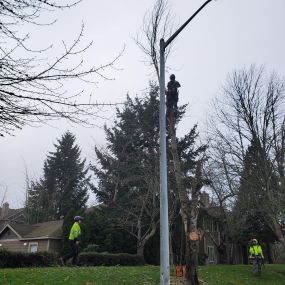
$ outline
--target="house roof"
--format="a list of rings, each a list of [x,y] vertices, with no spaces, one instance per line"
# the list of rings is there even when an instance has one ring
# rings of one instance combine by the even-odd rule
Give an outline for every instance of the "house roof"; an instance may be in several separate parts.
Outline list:
[[[0,206],[0,212],[2,216],[1,219],[6,220],[12,220],[20,214],[24,212],[24,209],[22,208],[16,209],[12,209],[8,207],[7,208],[5,212],[3,213],[1,212],[5,210],[2,206],[2,209]]]
[[[9,224],[10,226],[19,236],[23,237],[25,236],[34,229],[33,225],[22,224],[14,223],[11,222],[6,225],[6,228]]]
[[[48,222],[40,223],[32,225],[34,227],[32,231],[25,235],[25,237],[44,237],[42,236],[48,237],[61,238],[62,234],[62,230],[63,220],[55,220],[57,221],[52,221]]]
[[[15,232],[22,238],[20,239],[41,238],[61,238],[62,234],[62,230],[63,220],[55,220],[57,221],[53,221],[41,223],[30,225],[26,224],[10,223],[6,224],[0,233],[0,237],[3,232],[4,232],[7,227],[12,229]]]
[[[199,213],[203,216],[204,215],[206,215],[215,219],[220,220],[222,217],[223,216],[220,207],[212,205],[208,206],[210,207],[203,207],[199,209]]]
[[[6,221],[2,220],[0,220],[0,233],[4,227],[7,223]]]

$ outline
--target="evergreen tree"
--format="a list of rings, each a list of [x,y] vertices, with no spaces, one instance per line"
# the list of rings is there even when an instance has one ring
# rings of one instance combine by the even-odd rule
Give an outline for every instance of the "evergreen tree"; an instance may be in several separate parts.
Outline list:
[[[77,210],[84,208],[88,198],[88,189],[90,189],[90,177],[86,175],[88,170],[85,166],[85,161],[80,158],[81,152],[79,148],[75,143],[75,136],[68,131],[67,131],[55,145],[56,150],[54,152],[50,152],[44,164],[43,173],[44,171],[43,177],[38,181],[32,181],[28,191],[27,212],[31,213],[36,211],[36,215],[29,215],[30,217],[29,222],[36,222],[54,220],[66,215],[70,209]]]
[[[265,152],[261,146],[260,142],[257,138],[253,138],[244,158],[244,167],[241,174],[240,185],[234,210],[234,215],[237,227],[236,230],[236,235],[239,240],[244,242],[248,241],[251,237],[257,237],[265,242],[272,242],[276,240],[276,238],[270,226],[272,222],[271,216],[272,210],[271,202],[268,198],[268,192],[275,191],[277,192],[278,188],[277,178],[274,176],[270,162],[267,157]]]
[[[137,253],[143,256],[145,246],[152,238],[156,243],[157,248],[159,248],[158,239],[156,235],[159,223],[159,109],[158,90],[157,86],[151,84],[149,94],[142,98],[135,97],[133,100],[128,96],[123,110],[117,110],[117,118],[111,128],[105,128],[107,143],[106,151],[95,148],[98,163],[91,167],[98,179],[98,183],[94,190],[97,196],[98,201],[104,204],[108,209],[109,217],[118,228],[122,228],[134,237],[137,241]],[[185,185],[187,188],[191,180],[191,175],[196,166],[195,160],[205,148],[204,146],[196,149],[195,145],[197,137],[197,131],[195,125],[184,138],[178,139],[178,151],[183,163],[183,171],[185,175]],[[178,197],[175,188],[175,183],[172,160],[169,150],[169,186],[170,192],[169,199],[171,224],[179,213]],[[180,121],[185,111],[186,106],[181,106],[179,110],[176,124]]]
[[[155,234],[159,220],[159,170],[158,165],[159,151],[158,147],[159,131],[158,109],[159,103],[157,99],[157,95],[158,88],[152,84],[150,92],[145,98],[141,99],[137,97],[133,100],[128,96],[123,110],[117,110],[117,119],[111,128],[105,128],[107,143],[107,151],[95,149],[98,161],[98,165],[91,167],[98,178],[98,185],[94,190],[97,196],[98,201],[104,203],[109,209],[109,213],[117,227],[125,230],[137,240],[137,253],[143,255],[144,247],[147,241]]]
[[[136,253],[136,242],[135,238],[122,229],[117,227],[117,225],[112,218],[110,218],[109,208],[107,207],[96,206],[94,209],[85,214],[83,223],[82,224],[82,244],[86,246],[87,245],[96,245],[96,251],[100,252],[121,253],[129,253],[133,254]]]

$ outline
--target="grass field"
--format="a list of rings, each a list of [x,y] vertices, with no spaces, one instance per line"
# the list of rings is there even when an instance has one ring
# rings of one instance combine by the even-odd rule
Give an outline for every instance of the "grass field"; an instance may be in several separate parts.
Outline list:
[[[77,268],[67,267],[39,268],[2,269],[0,269],[0,285],[90,285],[159,285],[159,267],[155,266],[129,267],[81,267]],[[199,277],[209,285],[285,285],[285,265],[266,265],[261,277],[252,277],[251,266],[244,266],[240,265],[236,266],[218,265],[220,266],[205,266],[199,268]],[[172,274],[175,272],[172,269]]]
[[[285,265],[266,265],[263,269],[262,273],[260,277],[255,277],[252,273],[252,266],[248,265],[237,265],[233,266],[229,265],[218,265],[216,266],[205,266],[199,268],[199,278],[206,282],[207,285],[285,285]]]
[[[131,267],[123,267],[117,266],[119,267],[60,267],[38,268],[1,269],[0,270],[0,284],[3,285],[75,285],[117,285],[121,284],[132,285],[154,285],[159,284],[159,267],[153,266]]]

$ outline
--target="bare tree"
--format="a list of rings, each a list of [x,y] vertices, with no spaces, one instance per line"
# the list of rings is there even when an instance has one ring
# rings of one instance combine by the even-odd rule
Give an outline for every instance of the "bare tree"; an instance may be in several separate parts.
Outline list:
[[[239,182],[239,177],[235,171],[233,171],[232,165],[226,159],[226,155],[225,151],[219,141],[214,139],[209,142],[209,146],[208,157],[204,166],[203,173],[209,184],[213,192],[216,202],[219,207],[220,218],[223,225],[223,233],[225,238],[221,243],[225,243],[226,253],[226,260],[227,264],[231,264],[233,262],[233,258],[232,253],[234,252],[230,249],[231,245],[229,241],[233,239],[234,226],[231,215],[229,215],[229,210],[232,209],[236,196],[238,192]],[[221,244],[217,246],[223,246]]]
[[[1,197],[2,195],[0,203],[0,207],[3,207],[3,205],[5,201],[8,190],[8,186],[3,184],[1,185],[0,183],[0,191],[4,193],[1,193]]]
[[[210,139],[214,142],[211,147],[212,152],[210,156],[215,167],[219,164],[219,168],[222,173],[219,178],[213,180],[213,188],[217,189],[221,183],[224,192],[220,198],[223,197],[221,201],[226,198],[233,197],[237,192],[239,185],[246,151],[252,140],[258,141],[271,164],[271,167],[263,170],[265,181],[263,186],[268,203],[268,213],[272,219],[269,225],[280,241],[284,243],[284,236],[282,232],[282,224],[284,220],[284,192],[284,124],[285,117],[284,112],[285,82],[273,73],[267,80],[264,69],[252,66],[247,70],[235,71],[228,80],[226,85],[223,89],[223,93],[214,103],[214,113],[210,121],[211,125]],[[269,180],[273,173],[279,178],[279,185],[278,189],[273,189]]]
[[[161,38],[169,38],[172,33],[172,28],[171,15],[167,0],[156,0],[155,4],[150,12],[146,13],[143,21],[142,34],[142,40],[139,34],[136,36],[135,41],[138,46],[143,52],[146,56],[146,62],[152,70],[154,68],[156,76],[159,80],[159,68],[160,48],[159,46]],[[166,59],[170,53],[171,45],[166,49],[165,55]]]
[[[173,167],[176,185],[176,198],[180,206],[180,212],[184,228],[186,244],[184,245],[187,266],[186,267],[188,280],[190,280],[192,285],[198,285],[198,241],[191,241],[189,238],[189,233],[198,233],[197,222],[199,210],[199,197],[203,182],[201,169],[202,165],[202,161],[197,162],[197,165],[192,165],[196,170],[191,183],[191,193],[189,193],[184,182],[186,177],[189,173],[185,174],[182,170],[183,167],[178,154],[174,115],[172,110],[169,115],[169,130],[171,145],[171,152],[173,160]],[[164,0],[157,0],[151,12],[151,13],[145,15],[143,29],[144,41],[142,41],[137,37],[136,42],[147,57],[147,62],[155,71],[158,81],[160,76],[159,71],[159,61],[160,49],[159,44],[161,38],[168,39],[172,33],[172,27],[170,11],[168,8],[168,2]],[[170,53],[170,47],[166,51],[166,57],[168,57]],[[170,213],[171,218],[170,221],[174,215]]]
[[[95,115],[94,107],[99,105],[91,96],[86,100],[82,100],[82,92],[76,93],[71,93],[67,92],[67,87],[70,80],[77,80],[81,83],[94,83],[94,76],[98,76],[105,79],[110,79],[105,74],[106,71],[114,67],[115,62],[121,54],[116,58],[109,62],[98,67],[93,66],[85,68],[83,64],[83,60],[77,58],[83,53],[92,46],[92,42],[87,45],[82,46],[80,42],[83,36],[83,24],[78,35],[70,46],[63,42],[63,49],[54,60],[48,60],[43,57],[52,47],[50,46],[41,50],[37,50],[33,49],[28,46],[30,35],[26,34],[22,35],[19,31],[22,25],[28,25],[45,26],[38,22],[42,12],[68,8],[77,5],[80,1],[61,1],[62,4],[56,4],[60,1],[42,0],[12,0],[8,1],[1,1],[0,6],[1,21],[0,24],[1,28],[0,33],[1,38],[0,57],[0,136],[6,134],[10,134],[16,129],[35,122],[43,122],[50,119],[64,118],[76,123],[87,123],[87,116]],[[51,25],[55,22],[51,22],[44,25]]]
[[[137,242],[137,254],[140,256],[144,256],[144,249],[147,242],[153,237],[156,232],[158,225],[159,210],[158,203],[158,191],[159,187],[158,183],[159,179],[158,175],[159,173],[156,168],[155,173],[147,173],[143,179],[146,187],[146,191],[142,193],[142,191],[132,191],[133,193],[136,192],[138,194],[132,197],[137,201],[131,205],[126,205],[129,207],[121,207],[118,203],[117,205],[121,213],[118,220],[119,222],[117,226],[126,231],[132,236],[134,237]]]

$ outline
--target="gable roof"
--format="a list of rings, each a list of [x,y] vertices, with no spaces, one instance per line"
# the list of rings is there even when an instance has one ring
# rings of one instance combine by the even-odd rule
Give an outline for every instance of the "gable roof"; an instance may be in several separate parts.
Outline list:
[[[4,231],[6,227],[8,227],[12,228],[12,229],[15,233],[21,237],[23,237],[31,231],[33,230],[33,226],[31,225],[22,224],[14,223],[8,223],[4,228],[2,231]],[[1,232],[0,234],[1,236]]]
[[[24,239],[49,238],[61,238],[62,232],[62,230],[63,220],[55,220],[57,221],[53,221],[41,223],[30,225],[26,224],[10,223],[6,224],[2,230],[1,229],[0,236],[4,232],[6,228],[10,228],[11,229],[18,235],[20,239]]]
[[[18,216],[24,213],[24,208],[20,208],[16,209],[9,208],[9,204],[8,203],[4,203],[0,209],[0,214],[1,220],[13,220],[17,219]]]
[[[33,227],[32,231],[31,231],[24,236],[33,238],[38,237],[46,237],[61,238],[62,234],[62,230],[63,220],[55,220],[57,221],[52,221],[48,222],[40,223],[32,225]]]
[[[0,233],[2,231],[4,227],[7,223],[6,221],[2,220],[0,220]]]

